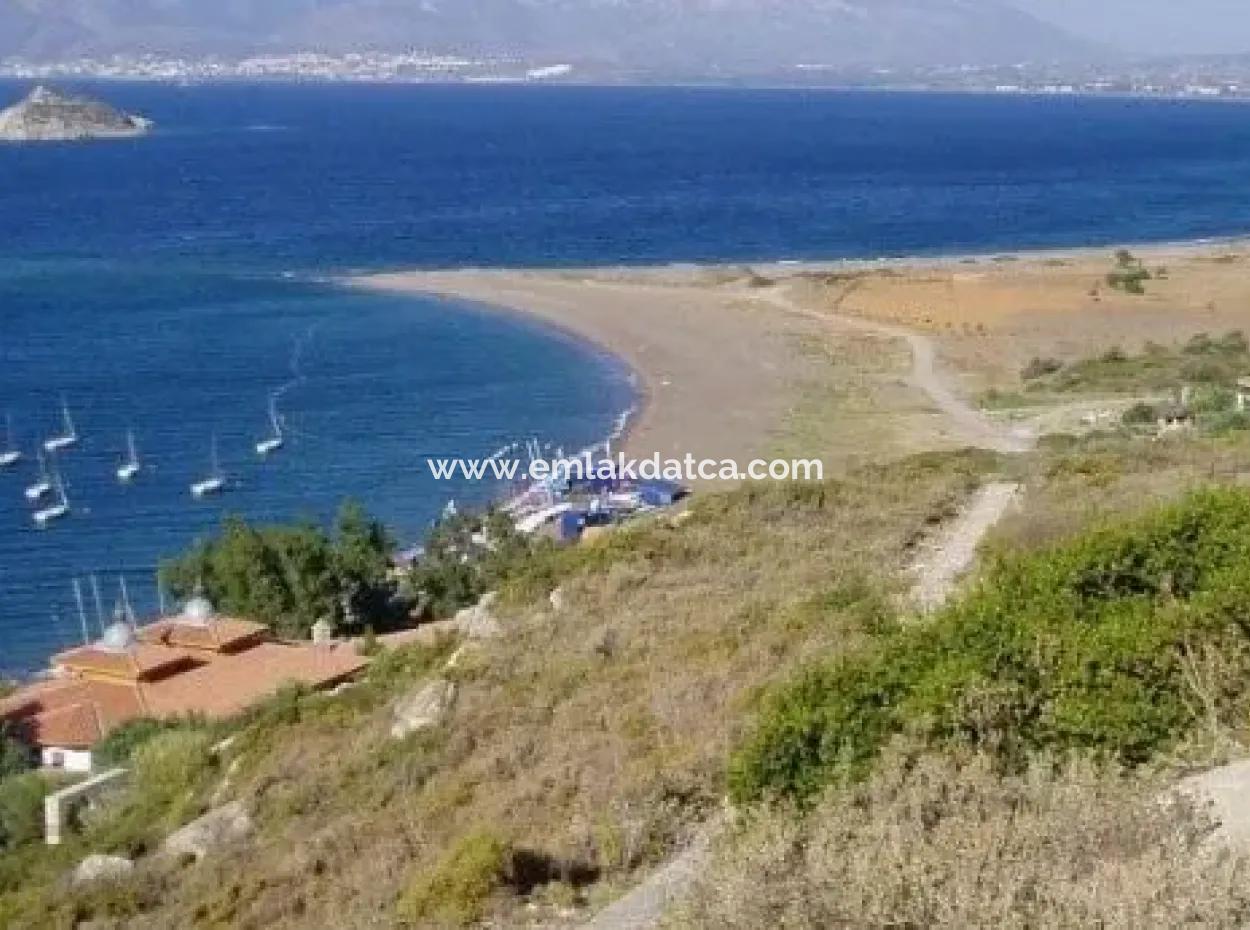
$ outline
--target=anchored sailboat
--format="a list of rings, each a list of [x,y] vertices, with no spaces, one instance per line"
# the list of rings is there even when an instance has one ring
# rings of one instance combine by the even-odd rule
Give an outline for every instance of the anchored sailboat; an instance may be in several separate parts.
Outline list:
[[[192,496],[199,498],[220,493],[225,489],[225,478],[221,471],[218,456],[217,439],[214,434],[212,441],[211,452],[212,469],[209,477],[192,484],[190,488]]]
[[[57,502],[35,512],[33,518],[36,524],[42,527],[69,514],[70,508],[69,503],[60,474],[57,471],[54,475],[54,482],[57,495]]]
[[[257,443],[255,447],[257,454],[263,457],[281,449],[285,443],[280,420],[274,399],[271,398],[269,412],[272,430],[272,436]]]
[[[49,452],[54,452],[74,446],[78,441],[78,435],[67,403],[63,398],[62,403],[62,412],[63,430],[62,434],[48,439],[44,443],[44,449]]]
[[[11,467],[20,461],[23,455],[19,448],[15,445],[11,414],[6,414],[6,442],[5,449],[0,452],[0,467]]]
[[[125,483],[130,481],[137,476],[141,469],[141,465],[137,453],[133,431],[127,431],[127,438],[128,458],[116,469],[116,476],[119,481]]]
[[[52,492],[54,486],[48,468],[47,460],[42,449],[37,452],[39,464],[39,476],[37,480],[26,488],[24,493],[27,500],[33,502],[38,502]]]

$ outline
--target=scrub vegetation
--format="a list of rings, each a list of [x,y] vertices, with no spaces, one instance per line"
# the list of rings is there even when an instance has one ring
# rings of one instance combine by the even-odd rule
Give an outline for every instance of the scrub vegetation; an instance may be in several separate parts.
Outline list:
[[[759,484],[696,499],[686,511],[659,515],[576,547],[506,546],[451,592],[448,606],[490,586],[503,635],[469,644],[450,638],[393,650],[381,646],[362,681],[337,695],[288,690],[231,723],[135,724],[110,740],[110,752],[133,767],[131,783],[54,850],[27,836],[0,857],[0,926],[132,928],[489,927],[574,926],[683,846],[732,797],[739,824],[722,839],[712,870],[673,927],[847,926],[1228,926],[1247,919],[1243,860],[1205,856],[1211,825],[1199,810],[1159,801],[1179,764],[1192,768],[1236,753],[1250,709],[1250,648],[1241,608],[1250,596],[1250,494],[1238,486],[1249,444],[1241,433],[1149,444],[1124,432],[1048,439],[1035,454],[1010,460],[977,452],[927,453],[816,484]],[[986,480],[1021,482],[1024,508],[1005,519],[983,547],[982,569],[954,602],[929,619],[907,609],[908,567]],[[153,855],[170,830],[227,801],[241,801],[256,822],[253,837],[193,865]],[[455,698],[444,720],[400,739],[391,735],[396,703],[438,679],[454,686]],[[128,878],[74,889],[64,877],[89,852],[123,853],[137,862]],[[459,566],[475,530],[447,527],[444,568]]]

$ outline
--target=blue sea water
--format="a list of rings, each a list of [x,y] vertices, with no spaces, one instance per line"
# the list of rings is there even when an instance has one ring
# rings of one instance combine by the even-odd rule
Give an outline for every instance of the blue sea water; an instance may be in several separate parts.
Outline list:
[[[0,410],[10,410],[25,450],[56,430],[59,399],[69,399],[84,441],[60,460],[75,512],[50,530],[35,531],[20,489],[33,478],[31,463],[0,475],[0,670],[28,670],[78,635],[70,578],[95,572],[110,603],[122,572],[144,608],[153,604],[153,566],[235,512],[257,519],[328,518],[343,497],[357,497],[408,541],[417,538],[449,497],[479,502],[497,489],[436,485],[420,466],[425,455],[480,455],[530,434],[571,448],[601,437],[633,397],[628,371],[597,349],[507,313],[438,300],[371,295],[329,284],[334,274],[386,268],[828,258],[1015,249],[1238,234],[1250,228],[1250,111],[1240,106],[1138,101],[697,89],[268,85],[178,86],[109,84],[82,88],[155,119],[160,129],[148,139],[86,145],[0,146]],[[218,500],[194,502],[187,485],[207,471],[213,433],[235,486]],[[275,390],[292,436],[281,454],[262,464],[251,447],[266,431],[266,403]],[[129,488],[112,477],[131,427],[149,469]],[[27,87],[0,82],[0,99],[17,98]]]

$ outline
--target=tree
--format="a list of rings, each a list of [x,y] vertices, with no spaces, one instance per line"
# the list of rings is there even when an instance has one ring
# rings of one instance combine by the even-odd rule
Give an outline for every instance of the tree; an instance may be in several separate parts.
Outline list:
[[[265,623],[284,636],[306,639],[316,621],[325,618],[360,627],[367,625],[382,628],[394,621],[394,586],[388,575],[391,541],[382,524],[368,516],[360,506],[349,502],[342,507],[333,536],[313,523],[253,527],[239,517],[227,518],[218,537],[197,543],[187,554],[162,566],[162,580],[176,596],[186,598],[200,590],[223,612]]]
[[[383,524],[370,518],[358,503],[347,500],[339,511],[332,555],[332,564],[341,598],[342,620],[350,626],[361,627],[367,619],[386,619],[393,593],[389,582],[390,568],[390,555],[395,547]]]
[[[12,775],[18,774],[26,771],[33,767],[35,762],[33,751],[16,734],[11,724],[6,721],[0,723],[0,780]]]
[[[434,528],[427,539],[422,557],[409,575],[409,584],[416,593],[424,615],[432,619],[444,618],[475,602],[490,589],[496,588],[512,567],[530,552],[530,541],[517,531],[511,518],[501,510],[493,509],[483,514],[459,513],[443,519]]]

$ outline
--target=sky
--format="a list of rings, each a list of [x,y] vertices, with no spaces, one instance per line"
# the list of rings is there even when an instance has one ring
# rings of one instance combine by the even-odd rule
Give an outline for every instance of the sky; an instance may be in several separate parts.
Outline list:
[[[1250,0],[1012,0],[1017,6],[1081,35],[1134,53],[1155,54],[1250,52]]]

